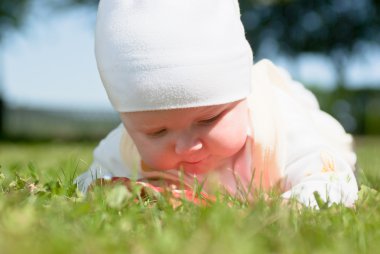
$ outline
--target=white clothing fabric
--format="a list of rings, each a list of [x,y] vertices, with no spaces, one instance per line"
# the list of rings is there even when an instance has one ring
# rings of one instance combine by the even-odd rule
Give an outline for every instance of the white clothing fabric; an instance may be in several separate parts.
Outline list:
[[[336,203],[342,203],[347,206],[352,206],[357,198],[358,186],[353,172],[355,168],[356,156],[352,149],[352,137],[346,133],[340,124],[332,117],[319,109],[318,103],[314,95],[297,82],[293,81],[285,71],[275,66],[269,60],[263,60],[253,66],[253,82],[263,82],[258,85],[265,87],[270,90],[270,94],[257,94],[253,97],[248,97],[249,106],[257,117],[252,119],[253,131],[264,132],[258,136],[265,137],[261,141],[255,138],[255,142],[261,142],[274,143],[267,140],[274,136],[272,131],[278,131],[283,138],[281,144],[277,144],[279,151],[279,159],[284,164],[281,168],[281,177],[285,183],[282,197],[288,199],[294,197],[307,206],[318,207],[314,192],[318,192],[320,197],[329,204]],[[125,131],[122,124],[107,136],[94,151],[94,161],[90,169],[76,179],[79,189],[85,192],[92,181],[98,178],[119,177],[126,177],[134,179],[141,177],[141,172],[136,172],[131,165],[125,166],[120,151],[122,136]],[[276,130],[262,126],[258,123],[266,123],[265,119],[271,111],[266,112],[265,108],[258,111],[251,107],[257,106],[253,100],[259,97],[272,103],[278,110]],[[132,143],[129,156],[138,157],[138,153]],[[253,89],[253,93],[258,90]]]
[[[97,18],[95,40],[95,53],[99,72],[103,83],[113,107],[120,112],[129,112],[181,108],[224,104],[245,98],[250,94],[251,82],[252,51],[245,37],[244,29],[240,19],[238,0],[157,0],[153,1],[143,0],[100,0]]]

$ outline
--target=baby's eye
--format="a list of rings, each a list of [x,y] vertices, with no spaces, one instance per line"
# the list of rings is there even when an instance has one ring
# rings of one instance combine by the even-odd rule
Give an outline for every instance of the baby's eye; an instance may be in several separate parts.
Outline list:
[[[153,137],[159,137],[164,135],[167,131],[167,129],[162,129],[160,130],[148,133],[147,134],[148,136]]]
[[[211,124],[215,122],[220,118],[221,114],[220,114],[218,115],[217,115],[211,118],[199,121],[198,123],[202,125],[206,125]]]

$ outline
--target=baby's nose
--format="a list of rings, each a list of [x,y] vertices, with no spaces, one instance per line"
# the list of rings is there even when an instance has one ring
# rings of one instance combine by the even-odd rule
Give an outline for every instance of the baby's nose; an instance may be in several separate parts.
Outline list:
[[[195,139],[191,140],[184,138],[186,139],[181,139],[177,140],[176,144],[175,149],[176,154],[180,155],[184,155],[193,153],[202,149],[203,148],[203,144],[202,143],[199,139]]]

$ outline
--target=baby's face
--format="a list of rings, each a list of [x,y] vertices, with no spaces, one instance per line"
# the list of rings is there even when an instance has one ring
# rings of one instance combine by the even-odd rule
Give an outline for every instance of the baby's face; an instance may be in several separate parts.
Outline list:
[[[213,169],[217,169],[236,155],[243,147],[246,141],[248,125],[248,111],[246,99],[241,101],[220,105],[181,109],[135,112],[127,113],[121,113],[121,118],[128,132],[135,143],[143,161],[149,166],[156,170],[163,170],[183,168],[186,172],[193,173],[202,173]]]

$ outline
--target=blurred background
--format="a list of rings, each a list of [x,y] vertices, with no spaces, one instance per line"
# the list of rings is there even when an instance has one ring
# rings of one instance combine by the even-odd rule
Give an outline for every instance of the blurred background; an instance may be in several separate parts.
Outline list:
[[[119,123],[118,116],[112,109],[97,72],[94,54],[93,36],[98,0],[0,0],[0,139],[8,140],[98,140]],[[357,135],[380,135],[380,0],[240,0],[242,20],[246,30],[246,35],[253,49],[255,62],[265,57],[287,69],[293,77],[315,92],[323,109],[338,119],[348,131]]]

